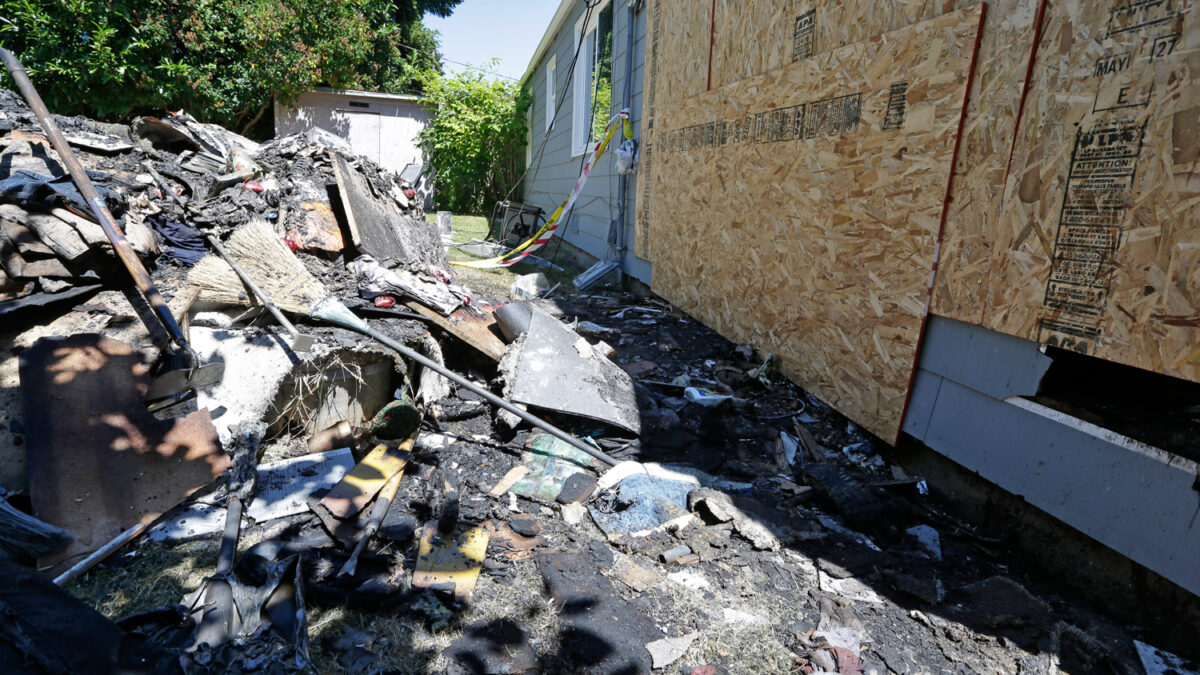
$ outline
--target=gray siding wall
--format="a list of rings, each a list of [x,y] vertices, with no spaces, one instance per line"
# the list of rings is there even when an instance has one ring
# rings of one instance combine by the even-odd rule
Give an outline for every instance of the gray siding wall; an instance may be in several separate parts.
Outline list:
[[[1035,343],[933,315],[928,321],[903,430],[930,448],[1196,595],[1200,595],[1200,524],[1197,520],[1197,477],[1200,465],[1045,407],[1022,397],[1034,394],[1050,362]]]
[[[583,157],[572,153],[571,143],[574,94],[571,64],[575,48],[574,38],[575,26],[584,13],[583,2],[578,7],[556,35],[551,47],[535,66],[527,84],[533,96],[533,164],[524,186],[524,202],[544,208],[548,217],[570,193],[579,176]],[[618,175],[615,169],[615,151],[620,139],[618,135],[594,168],[576,204],[563,236],[566,241],[598,259],[611,255],[608,237],[610,224],[618,217]],[[612,0],[613,18],[613,108],[604,116],[608,117],[627,105],[623,101],[629,24],[627,0]],[[634,34],[631,119],[635,137],[640,143],[646,16],[643,8],[637,13]],[[624,269],[626,273],[646,283],[651,281],[651,264],[634,255],[636,174],[630,174],[627,199]],[[557,96],[565,96],[539,163],[536,151],[545,137],[546,97],[546,65],[553,55],[556,63],[555,90]]]

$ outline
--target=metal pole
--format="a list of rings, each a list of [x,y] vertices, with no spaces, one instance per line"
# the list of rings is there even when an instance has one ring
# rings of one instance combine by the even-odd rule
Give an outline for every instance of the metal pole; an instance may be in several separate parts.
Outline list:
[[[628,174],[619,175],[618,191],[618,225],[616,250],[617,254],[617,279],[619,285],[623,280],[626,245],[626,237],[628,181]],[[636,18],[636,7],[638,0],[628,0],[627,35],[627,49],[625,53],[625,72],[623,86],[623,105],[630,110],[631,116],[633,111],[632,100],[632,87],[633,53],[635,40]]]
[[[177,346],[187,349],[187,344],[181,330],[147,271],[129,244],[114,218],[51,116],[49,111],[32,84],[25,69],[10,51],[0,47],[0,58],[23,96],[34,112],[45,134],[59,155],[64,166],[122,261],[159,320]]]
[[[440,364],[391,339],[372,328],[333,297],[327,297],[310,310],[310,316],[363,334],[398,352],[405,357],[444,376],[494,405],[509,411],[521,419],[549,433],[610,466],[615,466],[618,461],[602,451],[583,442],[573,435],[513,404]]]

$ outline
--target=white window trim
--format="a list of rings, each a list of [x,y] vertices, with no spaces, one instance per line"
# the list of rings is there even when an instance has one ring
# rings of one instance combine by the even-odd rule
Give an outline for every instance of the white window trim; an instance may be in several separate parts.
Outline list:
[[[554,121],[554,117],[556,101],[557,96],[555,79],[556,75],[556,59],[555,55],[551,55],[545,67],[546,82],[545,121],[545,128],[547,132],[552,128]]]
[[[587,151],[591,138],[591,120],[587,118],[592,106],[587,100],[594,85],[592,78],[595,70],[594,55],[595,47],[591,50],[579,50],[580,41],[590,32],[596,31],[601,11],[609,4],[609,0],[605,0],[596,5],[586,25],[583,24],[585,14],[576,22],[573,48],[579,52],[572,81],[572,126],[571,145],[572,157],[577,157]],[[615,24],[612,37],[615,41]]]
[[[526,138],[525,161],[525,166],[528,168],[532,163],[534,135],[533,131],[534,107],[531,103],[527,110],[527,129]]]

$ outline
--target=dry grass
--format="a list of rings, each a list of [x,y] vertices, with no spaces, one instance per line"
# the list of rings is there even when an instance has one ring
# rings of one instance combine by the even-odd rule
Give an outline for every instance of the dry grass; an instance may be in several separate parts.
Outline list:
[[[558,649],[559,619],[551,601],[540,592],[542,582],[533,559],[513,563],[514,580],[509,584],[498,583],[485,574],[480,577],[470,603],[444,628],[431,630],[421,613],[401,609],[399,613],[371,613],[345,608],[316,608],[309,615],[314,665],[318,672],[338,672],[337,654],[326,651],[321,643],[323,638],[336,639],[345,627],[374,631],[379,637],[372,650],[380,657],[384,670],[408,674],[445,672],[450,665],[443,651],[463,634],[464,626],[506,618],[524,627],[535,652],[553,655]],[[397,564],[403,564],[402,556],[398,554]]]
[[[793,655],[780,640],[777,626],[786,625],[791,604],[780,594],[756,594],[751,597],[733,599],[714,588],[718,599],[706,598],[704,592],[691,589],[667,579],[660,583],[660,589],[671,601],[672,621],[682,625],[700,626],[699,636],[685,655],[673,668],[699,666],[714,663],[723,663],[729,675],[790,672],[794,665]],[[730,607],[752,613],[766,620],[762,625],[739,625],[724,623],[723,607]]]

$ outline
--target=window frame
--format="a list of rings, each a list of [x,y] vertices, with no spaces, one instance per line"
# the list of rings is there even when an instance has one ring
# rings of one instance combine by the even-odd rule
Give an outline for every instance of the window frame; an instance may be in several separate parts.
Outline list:
[[[556,97],[556,55],[551,55],[546,64],[545,69],[545,77],[546,81],[545,86],[546,97],[545,106],[545,130],[548,132],[553,128]]]
[[[578,157],[586,152],[592,140],[591,97],[597,65],[594,59],[598,51],[594,36],[590,49],[584,50],[579,49],[581,40],[587,39],[589,35],[597,36],[600,16],[601,12],[611,4],[611,0],[604,0],[596,5],[585,26],[584,18],[588,16],[587,12],[580,16],[575,25],[573,49],[578,52],[572,84],[572,110],[571,157]],[[610,35],[615,47],[616,33],[615,21]],[[581,82],[587,85],[581,87]]]

